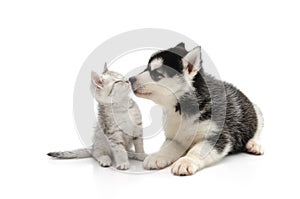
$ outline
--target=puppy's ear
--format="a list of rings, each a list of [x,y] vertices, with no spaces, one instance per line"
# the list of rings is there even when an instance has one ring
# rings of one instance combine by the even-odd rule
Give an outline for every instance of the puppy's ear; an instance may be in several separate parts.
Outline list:
[[[182,42],[178,44],[174,47],[177,48],[181,48],[185,49],[185,45],[184,42]]]
[[[99,88],[102,88],[102,84],[103,82],[100,76],[94,71],[92,71],[91,74],[91,80],[94,85]]]
[[[202,67],[201,48],[200,46],[197,46],[189,52],[188,52],[186,56],[182,58],[183,68],[183,73],[191,78],[193,78],[201,68]]]
[[[107,63],[105,61],[104,67],[103,74],[107,72],[108,72]]]

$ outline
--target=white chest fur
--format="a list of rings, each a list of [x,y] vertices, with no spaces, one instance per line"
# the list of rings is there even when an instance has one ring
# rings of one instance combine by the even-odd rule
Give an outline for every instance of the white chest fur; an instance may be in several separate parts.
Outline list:
[[[164,121],[165,121],[164,125],[165,135],[167,139],[173,140],[178,142],[184,146],[188,147],[188,148],[192,145],[202,140],[209,134],[216,130],[217,128],[216,124],[212,121],[211,120],[207,120],[200,122],[198,120],[198,115],[196,115],[189,117],[184,116],[178,112],[177,112],[173,111],[165,111],[164,114]]]

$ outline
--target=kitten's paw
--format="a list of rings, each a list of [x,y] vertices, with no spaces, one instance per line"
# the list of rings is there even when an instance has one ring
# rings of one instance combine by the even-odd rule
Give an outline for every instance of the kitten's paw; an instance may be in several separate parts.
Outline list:
[[[147,154],[143,153],[137,153],[135,157],[135,159],[142,161],[148,156]]]
[[[162,169],[172,164],[173,163],[173,159],[166,155],[161,155],[157,153],[158,154],[153,154],[146,157],[143,163],[144,168],[149,170],[156,169]]]
[[[135,153],[132,157],[132,159],[139,160],[139,161],[143,161],[148,155],[144,153]]]
[[[194,175],[192,174],[196,173],[199,168],[199,167],[193,159],[188,157],[183,157],[179,159],[173,164],[171,171],[174,175],[181,176]]]
[[[116,168],[120,170],[125,170],[129,169],[130,164],[128,163],[130,162],[126,162],[118,164],[117,163]]]
[[[144,153],[137,153],[133,151],[128,151],[127,154],[128,152],[128,156],[131,160],[132,159],[143,161],[148,155]]]
[[[97,160],[102,167],[110,167],[112,163],[111,158],[107,155],[103,155],[105,156],[99,156],[101,157],[97,158]]]
[[[261,155],[265,152],[264,151],[262,147],[258,142],[252,139],[250,139],[246,145],[246,148],[248,152],[256,155]]]

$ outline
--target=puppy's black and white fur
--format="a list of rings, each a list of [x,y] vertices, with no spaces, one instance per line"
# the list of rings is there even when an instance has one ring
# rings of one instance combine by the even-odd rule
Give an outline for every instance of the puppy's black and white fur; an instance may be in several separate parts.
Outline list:
[[[164,128],[166,139],[159,151],[147,157],[144,161],[144,169],[161,169],[173,164],[171,171],[176,175],[192,175],[197,171],[214,163],[220,160],[228,154],[242,152],[247,152],[258,155],[263,154],[263,150],[259,142],[259,135],[263,125],[263,119],[260,110],[253,104],[249,100],[244,94],[232,85],[221,81],[205,73],[202,67],[201,47],[196,47],[190,51],[186,50],[184,44],[182,42],[173,48],[155,53],[150,59],[147,67],[142,73],[130,78],[135,95],[151,100],[162,106],[165,119]]]

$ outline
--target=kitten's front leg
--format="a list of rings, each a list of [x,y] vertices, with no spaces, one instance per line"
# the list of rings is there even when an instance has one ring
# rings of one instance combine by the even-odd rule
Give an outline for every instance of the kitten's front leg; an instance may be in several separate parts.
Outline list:
[[[129,158],[130,158],[143,161],[146,158],[147,154],[145,154],[143,145],[143,141],[142,137],[135,137],[137,138],[133,138],[133,142],[135,150],[135,152],[131,151],[128,151],[128,154]]]
[[[107,167],[111,166],[112,162],[111,157],[111,148],[109,142],[103,132],[102,129],[97,126],[96,126],[95,130],[94,143],[92,149],[92,155],[99,163],[102,167]]]
[[[170,165],[183,155],[184,155],[187,149],[178,143],[174,141],[167,139],[166,140],[163,144],[159,152],[152,154],[145,158],[144,162],[143,163],[145,169],[162,169]]]
[[[121,144],[112,144],[112,151],[116,164],[116,168],[121,170],[125,170],[129,169],[129,164],[130,166],[128,159],[128,155],[126,151],[124,146]]]
[[[94,143],[92,151],[92,155],[99,163],[102,167],[107,167],[111,166],[112,162],[111,158],[110,157],[110,152],[108,148],[109,147],[105,147],[104,142],[98,141]]]

